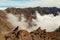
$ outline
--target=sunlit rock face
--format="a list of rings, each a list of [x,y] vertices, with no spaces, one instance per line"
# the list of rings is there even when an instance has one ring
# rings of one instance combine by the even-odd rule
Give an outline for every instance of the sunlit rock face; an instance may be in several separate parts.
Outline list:
[[[8,33],[5,31],[11,31],[13,25],[8,22],[7,21],[7,17],[5,12],[1,10],[0,11],[0,33],[5,33],[3,32]]]
[[[1,20],[0,27],[1,27],[0,30],[4,31],[4,30],[8,31],[6,30],[11,30],[10,31],[17,27],[18,26],[19,26],[19,30],[23,30],[21,29],[28,30],[30,32],[37,29],[39,27],[41,27],[41,29],[46,29],[47,32],[51,32],[54,31],[59,28],[60,24],[59,21],[60,23],[60,13],[59,15],[60,11],[60,8],[52,7],[36,7],[34,8],[6,8],[5,10],[1,10],[0,13],[1,17],[0,15],[0,22]],[[5,26],[6,28],[7,29],[4,28]],[[4,27],[3,25],[4,23]],[[2,28],[2,29],[1,30],[1,28]],[[10,29],[8,29],[8,28],[9,28]]]

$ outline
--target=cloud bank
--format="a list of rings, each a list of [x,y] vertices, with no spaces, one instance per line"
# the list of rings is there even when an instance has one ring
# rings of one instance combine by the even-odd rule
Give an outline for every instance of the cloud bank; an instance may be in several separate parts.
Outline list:
[[[22,14],[21,19],[21,21],[19,21],[19,17],[16,16],[11,13],[7,14],[8,19],[6,20],[11,23],[14,27],[15,29],[18,25],[19,26],[19,30],[23,30],[21,29],[26,30],[30,32],[39,28],[40,26],[42,30],[45,29],[46,29],[47,32],[52,32],[59,28],[60,24],[60,14],[57,16],[53,16],[53,14],[52,14],[41,16],[37,11],[35,12],[36,14],[37,19],[35,20],[36,19],[31,19],[33,20],[32,25],[32,27],[28,25],[30,24],[27,24],[30,22],[25,22],[25,20],[26,20]],[[36,26],[33,25],[36,24]]]

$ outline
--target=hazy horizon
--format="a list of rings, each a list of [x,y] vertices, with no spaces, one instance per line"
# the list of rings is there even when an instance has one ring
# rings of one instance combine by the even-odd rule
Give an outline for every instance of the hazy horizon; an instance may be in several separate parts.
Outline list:
[[[32,7],[38,7],[36,6],[45,7],[56,7],[60,8],[60,0],[0,0],[0,6],[1,8],[8,7],[17,7],[21,8]]]

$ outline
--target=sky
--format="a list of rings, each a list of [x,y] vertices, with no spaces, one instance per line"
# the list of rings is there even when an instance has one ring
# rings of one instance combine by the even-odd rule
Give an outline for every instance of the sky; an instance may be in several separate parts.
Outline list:
[[[59,7],[60,9],[60,0],[0,0],[0,8],[9,7],[17,7],[21,8],[30,7],[35,7],[39,6],[44,7]]]

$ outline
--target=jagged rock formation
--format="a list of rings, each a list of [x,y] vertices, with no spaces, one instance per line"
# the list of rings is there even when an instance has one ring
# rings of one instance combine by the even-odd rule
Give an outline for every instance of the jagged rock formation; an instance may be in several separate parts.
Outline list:
[[[0,40],[60,40],[60,31],[57,35],[57,32],[46,32],[46,30],[41,30],[39,27],[38,29],[29,33],[29,32],[25,30],[19,30],[14,32],[18,32],[16,33],[18,34],[14,33],[11,32],[7,34],[2,34],[4,35],[0,34]]]
[[[47,30],[43,29],[45,30],[41,30],[41,28],[36,29],[38,30],[33,31],[30,33],[32,37],[33,40],[53,40],[49,33],[45,31]],[[55,34],[53,37],[56,36]]]

